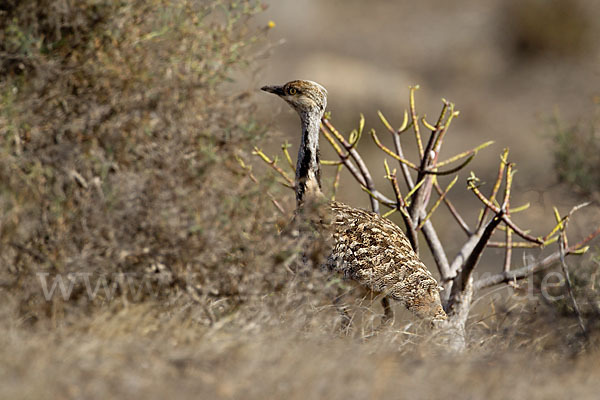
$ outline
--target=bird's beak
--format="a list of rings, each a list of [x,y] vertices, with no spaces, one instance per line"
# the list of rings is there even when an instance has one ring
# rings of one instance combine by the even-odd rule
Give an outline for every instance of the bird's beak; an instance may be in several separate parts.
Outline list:
[[[279,96],[283,96],[284,94],[283,86],[280,86],[274,85],[272,86],[264,86],[260,89],[262,90],[269,93],[275,94]]]

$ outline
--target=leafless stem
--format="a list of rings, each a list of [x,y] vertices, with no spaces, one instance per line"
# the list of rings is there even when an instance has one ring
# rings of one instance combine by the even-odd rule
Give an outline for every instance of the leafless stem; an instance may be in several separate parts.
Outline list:
[[[542,259],[531,263],[524,267],[514,270],[507,271],[484,278],[481,279],[475,282],[475,289],[479,290],[502,283],[504,283],[525,278],[536,272],[546,269],[560,261],[560,252],[556,251]],[[578,253],[588,243],[600,234],[600,226],[597,229],[575,245],[565,248],[564,253],[565,256]]]
[[[588,205],[590,203],[585,203],[572,208],[567,216],[564,218],[564,222],[561,222],[561,219],[557,209],[555,207],[555,212],[556,218],[560,225],[560,238],[559,242],[560,262],[561,266],[566,282],[567,292],[572,302],[574,310],[577,316],[578,322],[583,334],[587,339],[587,333],[584,322],[582,318],[581,313],[573,292],[568,266],[565,259],[565,250],[568,245],[566,231],[569,220],[572,214],[579,209]]]
[[[489,141],[480,145],[473,149],[463,152],[448,159],[440,162],[436,163],[436,167],[441,167],[469,156],[477,154],[478,151],[494,143],[494,141]]]
[[[509,153],[508,147],[503,152],[499,166],[497,178],[493,187],[492,192],[490,196],[490,202],[493,204],[496,195],[500,187],[502,180],[507,158]],[[483,211],[478,222],[477,229],[480,229],[486,218],[489,211],[489,207],[484,207]]]
[[[415,170],[419,169],[417,165],[407,160],[395,153],[390,149],[383,145],[376,134],[376,132],[373,128],[370,133],[375,143],[381,150],[395,159],[401,163]]]
[[[422,231],[429,247],[431,251],[441,277],[442,281],[446,281],[450,277],[451,272],[450,265],[448,261],[446,253],[443,246],[431,221],[427,221],[423,226]]]
[[[370,173],[366,165],[357,151],[352,144],[349,143],[335,128],[327,119],[323,118],[322,121],[322,126],[325,126],[336,138],[342,145],[354,160],[360,172],[364,179],[364,186],[374,194],[375,189],[374,184]],[[379,204],[376,198],[370,196],[371,207],[374,212],[379,213]]]
[[[505,272],[510,270],[511,261],[513,244],[512,243],[512,231],[510,227],[509,226],[506,230],[506,247],[504,263],[504,267],[503,269]],[[489,242],[488,245],[489,247]]]
[[[410,190],[414,187],[414,183],[407,166],[403,163],[399,161],[399,165],[406,183],[409,190]],[[405,159],[400,139],[400,133],[398,132],[393,134],[392,135],[395,149],[398,156]]]
[[[437,171],[437,165],[432,169],[430,168],[425,170],[424,173],[427,174],[432,175],[436,175],[440,176],[453,174],[461,170],[473,160],[475,155],[473,154],[472,154],[463,162],[459,165],[451,169],[444,171]]]
[[[504,283],[511,282],[525,278],[536,272],[549,268],[557,262],[560,258],[559,252],[555,252],[542,259],[531,263],[524,267],[503,272],[477,280],[474,285],[475,289],[479,290],[499,284]]]
[[[431,221],[427,221],[423,226],[422,231],[433,256],[439,272],[443,281],[447,281],[448,277],[451,276],[451,268],[444,248]],[[395,132],[391,128],[388,128],[392,134],[395,151],[398,156],[405,159],[400,138],[400,134],[410,127],[406,124],[407,118],[405,112],[405,122],[402,127]],[[411,190],[416,186],[409,171],[407,166],[403,163],[399,162],[399,166],[409,190]]]
[[[247,166],[243,160],[239,157],[236,155],[237,160],[241,167],[243,169],[246,171],[247,175],[252,181],[253,183],[258,184],[259,182],[252,172],[250,166]],[[273,204],[280,213],[284,215],[286,214],[284,209],[283,208],[276,199],[271,193],[267,191],[267,196],[268,194],[269,198]]]
[[[287,162],[290,167],[292,171],[296,172],[295,166],[289,153],[288,148],[291,147],[291,143],[290,145],[287,141],[282,145],[282,152],[283,152]]]
[[[510,199],[512,182],[513,172],[513,163],[508,163],[506,170],[506,179],[504,199],[502,206],[502,210],[506,213],[507,217],[509,215]],[[512,229],[507,226],[506,229],[506,249],[505,254],[504,265],[503,269],[505,272],[510,270],[512,251]]]
[[[396,170],[390,172],[386,161],[385,166],[386,170],[388,173],[387,177],[392,185],[397,202],[396,208],[400,211],[404,222],[407,229],[407,236],[416,254],[420,253],[419,252],[419,247],[417,235],[417,231],[409,216],[408,211],[406,208],[406,204],[401,193],[398,183],[396,174]]]
[[[454,185],[458,179],[457,175],[454,180],[447,186],[446,190],[441,193],[439,198],[433,206],[429,212],[421,222],[417,229],[420,230],[426,221],[428,221],[444,199],[445,199],[448,193]]]
[[[340,180],[341,172],[343,168],[343,164],[339,164],[336,169],[336,174],[333,183],[333,191],[332,200],[335,200],[335,198],[339,184]]]
[[[501,210],[500,213],[493,217],[486,226],[483,232],[470,254],[460,272],[458,276],[459,280],[458,282],[459,286],[453,285],[453,291],[457,289],[463,290],[468,279],[469,279],[490,239],[497,226],[502,222],[502,217],[503,213]]]
[[[416,190],[415,201],[411,204],[410,211],[410,215],[416,225],[419,221],[420,215],[425,209],[429,201],[430,196],[434,179],[429,175],[434,174],[440,174],[434,169],[430,170],[430,166],[435,164],[441,147],[446,130],[452,119],[455,116],[452,104],[445,101],[439,118],[436,124],[432,129],[425,151],[420,148],[421,162],[417,179],[417,182],[424,180],[423,185]],[[414,110],[414,90],[411,90],[410,94],[411,110],[411,114],[416,125],[415,134],[420,138],[418,130],[418,121],[414,120],[415,115]],[[446,125],[441,125],[448,109],[450,109],[450,116],[446,122]],[[457,169],[463,168],[465,164]]]
[[[514,242],[514,240],[511,244],[511,248],[515,249],[516,248],[536,248],[540,247],[540,245],[535,243],[527,242]],[[488,244],[489,247],[500,248],[505,248],[508,246],[507,245],[506,241],[501,242],[495,241],[490,241]]]
[[[582,318],[580,310],[572,289],[572,284],[570,278],[568,266],[565,260],[565,249],[566,245],[565,240],[566,235],[563,227],[560,238],[559,245],[560,261],[562,270],[565,277],[566,282],[567,292],[572,302],[574,311],[575,311],[578,321],[578,322],[583,334],[587,337],[587,333],[584,322]]]
[[[472,233],[468,225],[461,216],[456,209],[450,200],[446,197],[444,197],[444,202],[448,208],[451,214],[455,219],[464,232],[468,235],[471,235]],[[442,189],[437,181],[433,184],[439,196],[443,193]]]
[[[273,169],[281,176],[283,177],[285,181],[284,185],[291,188],[294,188],[294,182],[277,164],[275,159],[271,159],[261,150],[256,147],[255,146],[253,154],[258,156]]]
[[[514,222],[508,218],[505,214],[502,214],[502,218],[505,223],[518,235],[522,237],[523,239],[542,245],[544,244],[544,240],[531,236],[514,224]],[[470,183],[468,188],[471,189],[485,206],[497,214],[500,214],[500,209],[484,196],[474,184]]]
[[[419,126],[414,97],[415,90],[420,89],[418,85],[409,87],[410,92],[409,97],[409,105],[411,118],[416,140],[417,142],[417,146],[419,151],[420,159],[422,160],[424,156],[424,152],[421,138]]]

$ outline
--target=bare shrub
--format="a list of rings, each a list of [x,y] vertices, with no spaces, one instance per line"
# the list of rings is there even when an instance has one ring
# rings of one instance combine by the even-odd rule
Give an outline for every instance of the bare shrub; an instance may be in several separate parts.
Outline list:
[[[369,167],[361,155],[358,144],[363,135],[365,120],[361,114],[358,128],[349,133],[348,138],[336,129],[327,113],[322,119],[321,132],[338,156],[338,161],[322,161],[326,165],[334,165],[336,169],[332,196],[335,196],[340,173],[344,167],[368,195],[373,213],[380,213],[380,205],[388,209],[382,216],[387,217],[398,211],[406,229],[406,235],[416,253],[420,252],[419,233],[423,235],[435,262],[443,290],[441,295],[443,307],[449,318],[444,324],[450,348],[463,349],[466,344],[466,326],[474,296],[478,291],[502,284],[515,285],[520,281],[557,264],[561,266],[566,290],[582,332],[588,334],[573,292],[566,256],[585,253],[589,248],[588,243],[600,234],[599,227],[574,244],[568,244],[567,227],[572,214],[589,203],[574,206],[566,215],[561,216],[555,207],[555,224],[548,234],[535,236],[515,223],[512,215],[527,209],[530,205],[516,206],[511,203],[513,177],[516,165],[508,160],[509,150],[505,148],[501,155],[497,177],[487,196],[482,193],[481,182],[472,171],[466,181],[467,187],[483,205],[474,223],[468,223],[447,196],[459,177],[457,173],[468,165],[477,153],[493,142],[487,142],[444,160],[438,158],[452,122],[459,114],[453,103],[444,100],[437,122],[431,123],[417,113],[415,93],[419,86],[412,86],[409,92],[409,104],[399,128],[394,128],[382,113],[378,112],[381,122],[391,136],[392,146],[386,146],[373,128],[369,135],[384,156],[383,164],[393,195],[389,198],[381,187],[376,187]],[[467,236],[453,260],[448,257],[449,249],[444,246],[437,233],[432,217],[442,203],[446,206],[456,225],[456,231],[461,231]],[[506,252],[497,272],[487,276],[478,276],[475,272],[484,251],[490,247],[501,247]],[[556,243],[559,249],[516,270],[513,266],[513,252],[525,249],[548,247]],[[285,180],[285,186],[293,187],[285,171],[258,148],[254,152]],[[414,135],[417,161],[411,161],[405,153],[401,139],[411,131]],[[455,176],[444,189],[440,183],[440,178],[450,175]],[[293,170],[286,146],[282,146],[284,155]],[[392,169],[387,162],[387,157],[398,166]],[[399,181],[403,181],[407,193],[402,193]],[[427,141],[422,139],[423,131],[429,132]],[[430,207],[434,194],[437,193],[437,199]],[[500,229],[504,231],[501,238],[497,233]]]

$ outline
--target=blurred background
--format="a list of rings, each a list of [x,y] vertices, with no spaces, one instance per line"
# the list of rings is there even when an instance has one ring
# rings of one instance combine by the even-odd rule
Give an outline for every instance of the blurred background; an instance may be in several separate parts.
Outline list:
[[[575,194],[573,186],[558,185],[560,178],[559,144],[567,154],[572,154],[575,137],[563,138],[561,130],[576,129],[587,141],[592,132],[600,98],[600,2],[575,0],[473,1],[333,1],[295,1],[270,1],[268,10],[259,16],[261,24],[276,23],[270,34],[272,52],[261,64],[253,86],[286,82],[293,79],[310,79],[323,84],[329,91],[328,107],[335,125],[346,135],[357,126],[360,112],[365,114],[367,130],[374,127],[383,139],[390,139],[376,113],[380,109],[394,127],[400,126],[403,111],[408,105],[408,85],[420,84],[416,94],[417,112],[434,122],[441,108],[441,97],[453,102],[462,114],[454,121],[442,152],[441,159],[489,140],[495,141],[494,145],[485,149],[461,172],[459,182],[451,197],[473,218],[480,205],[465,188],[465,180],[472,169],[488,186],[494,181],[500,153],[505,146],[510,148],[510,161],[517,163],[514,200],[520,204],[531,202],[533,209],[515,218],[525,224],[549,229],[553,204],[564,211],[588,197]],[[295,153],[299,138],[298,117],[285,103],[272,96],[265,95],[259,100],[264,119],[271,120],[272,129],[291,142]],[[383,154],[377,151],[367,134],[360,145],[380,187],[386,186],[382,164]],[[368,208],[367,196],[345,175],[339,197],[343,201]],[[414,151],[414,134],[403,135],[406,151]],[[589,154],[577,156],[587,160],[599,170],[598,157]],[[588,180],[600,180],[600,176],[589,171],[580,173]],[[442,237],[451,238],[455,225],[449,224]],[[327,159],[333,157],[325,143],[322,147]],[[271,151],[277,152],[280,144],[273,141]],[[331,179],[334,171],[330,168],[324,174]],[[437,218],[449,218],[438,212]]]

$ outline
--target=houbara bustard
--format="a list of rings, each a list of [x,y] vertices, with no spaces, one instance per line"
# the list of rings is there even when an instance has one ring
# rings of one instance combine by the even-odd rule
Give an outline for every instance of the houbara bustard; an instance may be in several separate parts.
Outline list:
[[[297,215],[307,215],[301,212],[308,204],[320,204],[328,218],[328,222],[320,224],[320,229],[325,229],[333,236],[332,251],[327,260],[326,267],[354,281],[376,295],[382,294],[382,304],[385,312],[384,321],[388,320],[393,316],[388,297],[400,302],[419,317],[434,322],[446,319],[446,315],[441,305],[438,283],[414,252],[404,232],[391,221],[375,213],[352,207],[336,201],[327,201],[321,190],[319,152],[319,136],[321,119],[327,104],[327,90],[318,83],[304,80],[295,80],[280,86],[263,86],[262,90],[279,96],[298,112],[301,120],[302,137],[298,155],[295,180],[295,186],[297,205]]]

